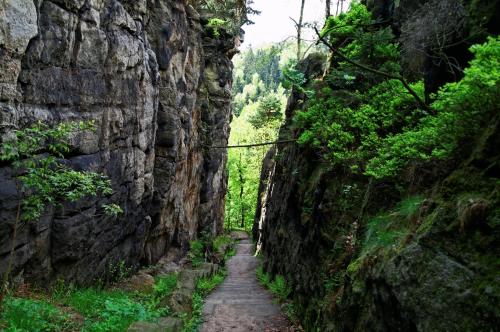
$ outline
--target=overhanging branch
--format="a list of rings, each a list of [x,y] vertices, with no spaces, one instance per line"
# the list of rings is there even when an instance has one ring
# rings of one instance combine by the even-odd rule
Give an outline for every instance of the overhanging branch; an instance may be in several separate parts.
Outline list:
[[[381,71],[355,61],[349,58],[328,42],[325,37],[321,35],[316,26],[314,29],[320,41],[326,46],[335,54],[341,58],[345,61],[357,67],[365,70],[374,74],[385,77],[389,79],[393,79],[398,80],[402,83],[405,88],[414,98],[420,106],[425,110],[429,111],[430,109],[429,107],[413,88],[409,84],[403,76],[389,73]]]

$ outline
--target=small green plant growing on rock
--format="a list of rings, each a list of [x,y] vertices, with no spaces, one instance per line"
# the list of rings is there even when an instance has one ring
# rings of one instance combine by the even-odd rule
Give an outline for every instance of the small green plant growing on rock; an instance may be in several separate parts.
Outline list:
[[[208,27],[212,28],[213,36],[217,38],[219,38],[221,33],[220,34],[220,29],[224,28],[225,27],[227,23],[225,20],[218,18],[214,18],[210,19],[207,25]]]
[[[275,295],[280,302],[286,301],[290,295],[292,291],[290,287],[287,283],[284,277],[280,275],[275,275],[274,279],[267,273],[264,270],[261,265],[256,271],[256,275],[258,280],[263,286],[271,291],[271,293]]]
[[[194,240],[190,241],[190,249],[188,253],[188,257],[193,267],[197,267],[204,263],[205,261],[205,248],[204,243],[200,240]]]
[[[8,163],[12,166],[18,201],[11,240],[11,248],[7,268],[0,286],[0,309],[8,288],[8,282],[12,268],[18,231],[21,222],[32,222],[38,220],[46,211],[48,207],[62,207],[63,201],[76,202],[85,198],[112,194],[111,183],[106,176],[96,172],[72,170],[63,160],[64,156],[71,151],[69,143],[72,134],[78,131],[94,130],[94,123],[90,121],[84,122],[76,122],[60,123],[53,128],[41,122],[36,123],[30,127],[12,131],[11,135],[4,140],[0,149],[0,161]],[[104,212],[114,217],[123,211],[118,205],[103,205]]]

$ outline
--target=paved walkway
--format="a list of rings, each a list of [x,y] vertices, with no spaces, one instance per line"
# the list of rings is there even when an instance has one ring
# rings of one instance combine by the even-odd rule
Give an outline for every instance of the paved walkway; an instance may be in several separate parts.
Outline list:
[[[225,281],[206,299],[203,314],[204,323],[201,328],[201,332],[220,332],[231,331],[236,332],[259,331],[289,331],[289,325],[287,319],[282,315],[279,305],[274,303],[271,295],[257,282],[255,273],[258,266],[258,259],[252,255],[252,245],[247,234],[238,233],[240,240],[236,247],[237,251],[235,256],[227,262],[228,275]]]

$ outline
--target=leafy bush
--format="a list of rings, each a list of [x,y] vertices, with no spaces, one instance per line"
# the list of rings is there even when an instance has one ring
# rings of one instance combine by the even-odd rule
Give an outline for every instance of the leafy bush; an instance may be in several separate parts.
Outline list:
[[[47,331],[63,331],[72,327],[72,323],[67,315],[53,305],[45,301],[11,297],[7,297],[4,302],[3,310],[0,316],[0,330],[7,332],[13,332],[24,331],[28,332]]]
[[[61,123],[52,128],[42,122],[38,122],[28,128],[13,131],[11,136],[4,141],[0,149],[0,160],[11,163],[18,174],[18,178],[23,186],[17,190],[23,194],[23,219],[30,221],[38,220],[49,205],[60,206],[63,201],[75,202],[87,197],[94,197],[101,193],[105,195],[112,195],[111,183],[107,177],[98,173],[86,171],[75,171],[62,162],[61,158],[70,151],[69,143],[71,135],[80,131],[94,130],[94,122],[77,122]],[[107,207],[106,211],[115,214],[121,213],[120,207],[113,205]]]
[[[201,278],[198,280],[196,290],[204,297],[205,297],[213,291],[216,287],[222,283],[227,275],[226,271],[222,271],[218,273],[206,278]]]
[[[228,246],[233,243],[232,242],[231,236],[226,234],[224,234],[216,237],[212,242],[213,247],[214,251],[218,251],[224,246]]]

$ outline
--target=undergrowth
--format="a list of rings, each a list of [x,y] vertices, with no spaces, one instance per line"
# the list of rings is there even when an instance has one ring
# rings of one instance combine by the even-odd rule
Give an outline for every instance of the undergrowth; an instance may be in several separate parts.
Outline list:
[[[183,332],[194,332],[198,331],[198,327],[201,325],[202,321],[203,299],[211,293],[216,287],[222,283],[227,275],[227,270],[222,270],[215,274],[209,277],[199,278],[197,281],[196,290],[193,295],[192,300],[192,313],[190,319],[187,315],[181,316],[184,322]]]
[[[0,317],[0,330],[8,332],[15,331],[71,331],[80,330],[84,332],[118,332],[125,331],[135,321],[155,321],[160,317],[169,314],[169,307],[160,306],[160,300],[171,295],[177,284],[177,274],[169,274],[157,278],[151,293],[125,291],[117,289],[89,288],[77,288],[60,283],[55,286],[49,295],[34,294],[41,299],[33,299],[14,297],[8,297],[3,311]],[[77,323],[67,312],[71,312],[82,316],[84,323]]]
[[[420,208],[424,200],[423,196],[412,196],[401,201],[393,210],[380,213],[369,220],[366,227],[365,237],[362,243],[358,258],[352,261],[346,270],[350,273],[353,273],[360,269],[366,259],[374,253],[383,250],[395,249],[412,231],[418,225],[419,214]]]
[[[269,289],[272,294],[276,296],[277,299],[281,302],[285,302],[288,298],[291,293],[291,289],[287,283],[284,277],[280,275],[276,275],[273,279],[269,274],[265,272],[261,265],[257,270],[256,273],[258,281],[266,288]]]
[[[41,300],[7,297],[5,300],[3,310],[0,321],[0,330],[5,332],[24,331],[63,331],[72,329],[74,325],[69,316],[54,305],[45,301]]]

